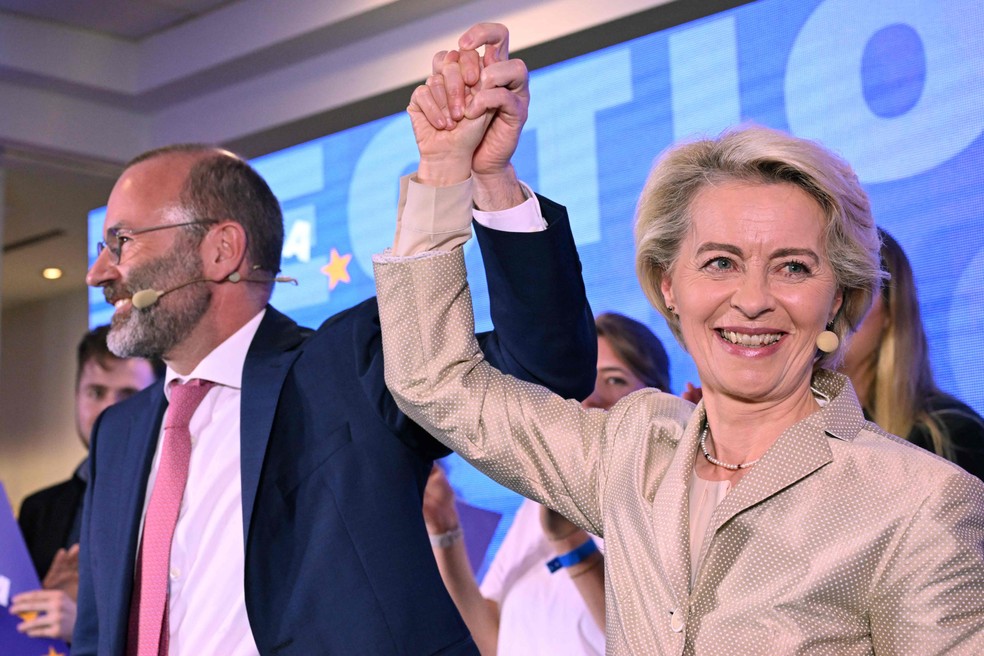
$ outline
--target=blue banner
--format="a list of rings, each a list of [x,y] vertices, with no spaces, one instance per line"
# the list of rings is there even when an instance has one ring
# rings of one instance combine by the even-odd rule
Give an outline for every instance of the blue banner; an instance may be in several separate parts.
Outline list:
[[[11,614],[8,609],[14,596],[20,593],[40,589],[41,586],[2,484],[0,482],[0,653],[4,656],[65,656],[68,652],[67,646],[61,641],[42,638],[32,638],[18,632],[16,626],[29,617],[22,618]]]

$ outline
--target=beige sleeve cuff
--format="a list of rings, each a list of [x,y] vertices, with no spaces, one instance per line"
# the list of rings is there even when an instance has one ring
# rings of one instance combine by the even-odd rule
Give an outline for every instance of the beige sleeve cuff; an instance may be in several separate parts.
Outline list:
[[[401,257],[416,255],[428,251],[449,251],[464,244],[471,237],[472,206],[473,202],[471,178],[461,183],[445,187],[431,187],[417,183],[414,174],[401,177],[396,231],[391,255]]]

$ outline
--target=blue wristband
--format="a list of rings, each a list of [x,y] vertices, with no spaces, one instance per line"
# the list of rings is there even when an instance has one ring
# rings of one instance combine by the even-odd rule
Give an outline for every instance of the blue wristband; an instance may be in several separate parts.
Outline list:
[[[547,562],[546,565],[550,572],[553,573],[562,568],[571,567],[583,561],[588,557],[598,551],[597,545],[594,540],[589,538],[589,540],[579,547],[567,553],[557,557]]]

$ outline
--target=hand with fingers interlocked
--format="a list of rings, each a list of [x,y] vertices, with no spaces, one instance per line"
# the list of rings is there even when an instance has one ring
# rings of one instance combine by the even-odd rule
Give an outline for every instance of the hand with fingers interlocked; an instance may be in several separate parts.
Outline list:
[[[421,157],[418,179],[423,183],[438,186],[453,184],[474,176],[476,206],[485,210],[507,209],[521,203],[526,199],[510,162],[529,112],[528,72],[523,61],[508,59],[508,29],[501,24],[481,23],[472,27],[460,37],[458,50],[438,52],[432,60],[432,74],[414,92],[408,109]]]

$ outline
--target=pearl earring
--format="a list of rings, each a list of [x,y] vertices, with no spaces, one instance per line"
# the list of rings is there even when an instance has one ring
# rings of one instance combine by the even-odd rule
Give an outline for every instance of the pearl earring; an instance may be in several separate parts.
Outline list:
[[[816,339],[817,348],[825,353],[831,353],[837,350],[839,343],[839,338],[837,334],[830,330],[825,330],[818,335]]]

